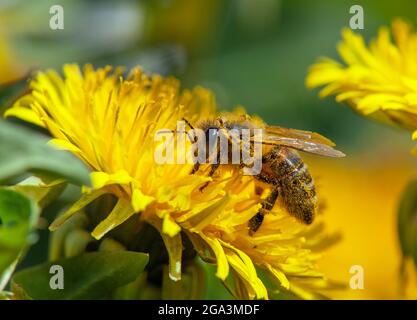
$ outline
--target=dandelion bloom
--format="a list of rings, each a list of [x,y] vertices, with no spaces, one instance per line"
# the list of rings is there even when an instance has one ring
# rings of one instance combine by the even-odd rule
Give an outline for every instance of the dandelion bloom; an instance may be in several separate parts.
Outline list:
[[[271,214],[267,215],[260,229],[251,237],[248,231],[248,222],[259,210],[261,201],[269,195],[267,185],[261,194],[255,191],[256,178],[236,174],[233,168],[223,167],[210,179],[204,169],[195,174],[190,174],[193,164],[157,164],[154,159],[154,152],[158,145],[153,139],[157,130],[167,128],[175,130],[177,120],[187,118],[191,123],[216,116],[216,104],[211,92],[199,87],[189,90],[181,90],[177,79],[146,75],[139,69],[132,70],[126,79],[120,70],[107,67],[94,70],[90,64],[81,69],[76,65],[64,65],[62,78],[56,71],[39,72],[30,85],[31,93],[21,98],[6,112],[6,116],[14,116],[47,129],[53,137],[51,144],[73,153],[85,162],[91,170],[92,188],[84,188],[84,195],[50,226],[53,231],[72,215],[105,193],[117,196],[117,203],[104,219],[95,226],[92,235],[98,240],[131,217],[135,217],[150,224],[158,230],[165,244],[169,257],[169,274],[172,280],[180,280],[183,245],[182,237],[188,237],[197,253],[206,261],[217,264],[217,277],[224,281],[233,279],[232,291],[238,298],[265,299],[269,297],[266,285],[260,280],[256,267],[263,269],[275,282],[278,289],[288,290],[303,298],[314,298],[319,290],[328,287],[328,281],[317,269],[318,249],[322,249],[328,240],[322,229],[322,223],[306,226],[298,222],[277,204]],[[207,181],[211,181],[204,190],[199,190]]]
[[[380,28],[377,38],[372,40],[368,47],[361,35],[356,34],[351,30],[347,28],[342,31],[343,40],[337,48],[343,64],[331,59],[325,58],[310,67],[306,81],[306,85],[310,88],[325,86],[320,92],[320,97],[335,95],[338,102],[345,102],[353,109],[362,115],[366,116],[413,131],[413,138],[417,138],[417,33],[413,30],[411,25],[402,20],[398,19],[392,23],[391,34],[387,27]]]

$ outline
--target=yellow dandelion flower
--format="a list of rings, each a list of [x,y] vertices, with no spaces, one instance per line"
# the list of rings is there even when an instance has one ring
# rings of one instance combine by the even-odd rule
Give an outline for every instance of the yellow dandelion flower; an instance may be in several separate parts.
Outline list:
[[[367,46],[362,36],[347,28],[342,31],[343,40],[337,48],[343,64],[331,59],[325,58],[310,67],[306,80],[307,87],[312,88],[325,85],[320,92],[321,97],[335,95],[338,102],[345,102],[353,109],[362,115],[366,116],[413,131],[413,138],[417,138],[417,34],[407,22],[398,19],[393,21],[391,30],[392,36],[391,40],[390,30],[386,27],[381,27],[377,37]]]
[[[261,268],[275,280],[279,289],[288,290],[303,298],[315,298],[318,291],[327,287],[327,279],[317,270],[316,262],[326,237],[319,222],[310,227],[299,223],[279,206],[275,206],[274,213],[266,216],[261,228],[251,237],[248,232],[248,222],[260,208],[260,203],[268,194],[268,189],[260,195],[255,190],[255,179],[251,176],[237,175],[234,168],[223,167],[211,179],[204,173],[190,174],[193,164],[157,164],[154,159],[155,148],[159,146],[154,140],[155,133],[160,129],[175,129],[177,120],[186,118],[192,122],[217,116],[215,101],[211,92],[199,87],[189,90],[181,90],[177,79],[146,75],[139,69],[133,69],[127,79],[123,77],[121,69],[107,67],[94,70],[91,65],[86,65],[82,71],[77,65],[64,65],[62,78],[56,71],[39,72],[30,85],[31,93],[21,98],[6,112],[5,116],[14,116],[47,129],[53,137],[51,144],[72,152],[86,163],[91,169],[92,188],[85,187],[83,196],[50,226],[53,231],[72,215],[102,195],[110,193],[117,197],[117,203],[105,219],[100,222],[91,233],[98,240],[108,232],[134,216],[154,226],[160,233],[169,254],[169,275],[174,281],[181,278],[182,237],[187,236],[203,260],[217,264],[217,277],[226,282],[229,276],[234,280],[232,289],[237,297],[252,299],[265,299],[269,297],[266,285],[262,282],[256,268]],[[203,192],[199,189],[210,180]]]

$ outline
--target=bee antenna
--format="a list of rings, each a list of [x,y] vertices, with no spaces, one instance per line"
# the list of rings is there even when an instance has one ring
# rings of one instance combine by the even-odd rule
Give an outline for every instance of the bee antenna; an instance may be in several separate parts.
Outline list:
[[[183,117],[182,118],[182,119],[190,128],[194,130],[194,128],[188,120]]]
[[[194,128],[188,120],[183,117],[182,116],[182,120],[193,130],[194,130]],[[194,139],[190,136],[189,132],[186,132],[188,137],[191,142],[195,142],[197,141],[197,137],[194,137]]]

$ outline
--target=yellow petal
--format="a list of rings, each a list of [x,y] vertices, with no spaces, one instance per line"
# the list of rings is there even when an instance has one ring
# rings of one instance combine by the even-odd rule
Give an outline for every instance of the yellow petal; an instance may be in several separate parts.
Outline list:
[[[173,237],[168,236],[162,233],[161,235],[169,255],[169,276],[173,281],[177,281],[181,280],[182,256],[182,250],[183,250],[181,234],[179,233]]]
[[[275,268],[274,268],[268,264],[267,267],[267,269],[275,279],[277,279],[280,285],[286,289],[289,290],[290,288],[290,284],[287,278],[283,272]]]
[[[47,143],[59,149],[70,151],[74,153],[78,154],[80,153],[80,149],[73,144],[66,140],[60,139],[52,139]]]
[[[5,111],[4,116],[5,117],[12,117],[10,116],[16,117],[20,119],[34,124],[41,127],[45,127],[44,123],[40,120],[39,115],[32,110],[28,108],[24,107],[20,107],[16,106]]]
[[[122,170],[119,171],[113,174],[109,174],[105,172],[93,172],[91,173],[91,177],[93,188],[97,189],[101,188],[106,185],[113,184],[127,184],[132,181],[132,179],[126,171]]]
[[[236,254],[240,250],[227,250],[226,253],[228,261],[245,285],[246,289],[248,292],[249,298],[254,299],[268,299],[267,291],[264,285],[261,280],[257,276],[256,271],[251,260],[241,251],[240,254]],[[243,261],[242,258],[243,256],[246,256]]]
[[[69,218],[74,214],[82,209],[90,203],[102,195],[108,192],[107,190],[103,189],[97,189],[99,190],[95,190],[90,193],[85,194],[76,202],[64,213],[55,219],[52,223],[49,228],[49,230],[54,231],[61,225]]]
[[[137,188],[133,190],[132,199],[132,205],[134,209],[136,212],[140,212],[146,209],[147,206],[155,200],[155,198],[147,195],[143,194],[141,190]]]
[[[181,227],[170,217],[169,213],[166,213],[164,216],[162,226],[162,232],[167,235],[171,237],[173,237],[177,235],[181,230]]]
[[[201,234],[201,236],[208,244],[213,251],[216,257],[217,269],[216,276],[222,280],[224,281],[227,277],[229,273],[229,264],[226,255],[222,246],[218,240],[216,239],[212,239]]]
[[[102,221],[99,224],[92,232],[92,236],[98,240],[102,238],[106,233],[110,231],[124,222],[134,214],[135,214],[135,211],[128,200],[123,198],[119,198],[115,206],[108,216]]]

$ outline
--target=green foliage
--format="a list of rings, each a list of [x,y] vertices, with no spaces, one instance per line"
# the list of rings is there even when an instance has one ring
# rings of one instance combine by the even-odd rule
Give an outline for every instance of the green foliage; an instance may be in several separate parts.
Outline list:
[[[61,258],[68,257],[65,255],[71,253],[65,251],[70,251],[72,252],[81,250],[85,250],[85,249],[89,241],[77,241],[77,243],[70,243],[68,239],[70,234],[79,230],[84,230],[89,224],[89,219],[84,212],[79,212],[73,216],[69,219],[55,231],[51,234],[50,238],[49,249],[49,258],[52,262]]]
[[[30,237],[32,228],[36,220],[38,213],[37,208],[33,201],[26,197],[22,194],[12,190],[0,188],[0,291],[5,287],[20,257],[23,253],[28,244],[33,243],[34,237]]]
[[[185,268],[181,275],[181,280],[177,281],[172,280],[169,276],[169,271],[167,265],[165,268],[163,277],[162,294],[162,299],[167,300],[191,300],[202,299],[204,294],[205,284],[205,274],[204,270],[200,264],[196,262],[193,262]]]
[[[21,192],[36,202],[41,209],[45,207],[59,197],[60,194],[62,193],[66,186],[65,180],[59,179],[51,179],[47,176],[35,177],[37,176],[32,176],[15,185],[10,187],[9,188],[15,191]]]
[[[15,274],[12,280],[12,288],[14,293],[20,297],[35,299],[98,299],[108,297],[114,290],[135,280],[142,272],[148,262],[148,255],[141,253],[126,251],[119,251],[115,252],[101,252],[87,253],[74,257],[59,260],[47,263],[24,270]],[[61,265],[64,271],[64,289],[59,289],[53,290],[50,286],[50,280],[53,275],[50,274],[50,269],[52,265]]]
[[[406,187],[402,194],[398,211],[398,216],[397,220],[398,226],[398,231],[401,248],[404,257],[412,257],[416,266],[417,266],[417,180],[412,180]]]
[[[57,150],[47,145],[48,139],[27,129],[10,124],[0,120],[0,148],[1,152],[0,163],[0,181],[13,177],[18,176],[28,171],[47,173],[51,176],[58,177],[62,177],[75,184],[89,184],[89,173],[87,168],[78,160],[73,156],[66,152]]]
[[[204,299],[213,300],[230,300],[234,299],[233,295],[227,290],[221,280],[215,275],[217,267],[216,265],[207,263],[199,259],[197,261],[204,270],[205,271],[206,283],[205,294]]]
[[[0,114],[3,114],[3,112],[6,108],[6,106],[8,106],[13,103],[11,102],[15,99],[20,95],[23,94],[25,89],[27,85],[28,79],[25,77],[22,78],[17,80],[11,83],[7,83],[0,86]]]

